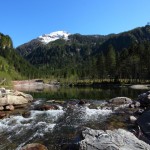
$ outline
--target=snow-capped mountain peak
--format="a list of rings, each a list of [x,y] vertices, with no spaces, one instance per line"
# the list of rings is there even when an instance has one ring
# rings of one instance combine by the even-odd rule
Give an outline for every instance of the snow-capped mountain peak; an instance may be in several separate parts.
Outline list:
[[[68,40],[68,36],[71,34],[65,31],[55,31],[57,32],[53,32],[49,34],[43,34],[43,35],[38,37],[37,39],[43,43],[46,44],[53,41],[60,39]]]

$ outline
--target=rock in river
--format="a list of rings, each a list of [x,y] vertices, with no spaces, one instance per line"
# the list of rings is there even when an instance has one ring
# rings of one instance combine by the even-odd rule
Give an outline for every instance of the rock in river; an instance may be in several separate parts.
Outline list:
[[[148,91],[148,92],[140,94],[138,97],[138,99],[140,103],[140,104],[142,107],[146,107],[150,106],[150,91]]]
[[[101,130],[95,130],[88,128],[86,128],[82,133],[84,140],[83,139],[80,143],[80,150],[150,150],[150,145],[149,145],[135,137],[135,135],[123,129],[113,130],[114,131],[108,130],[105,131]]]
[[[20,149],[23,150],[48,150],[44,145],[37,143],[31,143],[33,144],[28,144],[22,148]]]
[[[13,105],[19,105],[26,104],[34,99],[33,98],[31,95],[23,93],[23,92],[16,91],[4,90],[6,91],[2,93],[6,93],[0,98],[0,106]]]
[[[0,112],[0,119],[4,118],[6,115],[4,112]]]
[[[126,97],[117,97],[112,99],[111,100],[110,98],[109,103],[117,105],[126,104],[131,104],[132,102],[132,100],[130,98]]]
[[[146,134],[146,136],[149,140],[149,144],[150,142],[150,110],[145,112],[137,119],[137,124],[139,125],[141,129],[144,134],[145,136]]]

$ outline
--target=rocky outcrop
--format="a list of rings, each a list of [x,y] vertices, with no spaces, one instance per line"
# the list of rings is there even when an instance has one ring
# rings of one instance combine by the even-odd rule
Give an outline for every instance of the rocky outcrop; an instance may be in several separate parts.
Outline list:
[[[149,145],[135,137],[135,135],[123,129],[113,130],[114,131],[108,130],[105,131],[101,130],[95,130],[88,128],[86,128],[83,132],[82,130],[82,135],[84,139],[80,143],[80,150],[148,150],[150,149],[150,145]]]
[[[0,105],[2,110],[3,106],[6,106],[5,108],[8,109],[13,110],[13,106],[11,105],[19,105],[26,104],[34,99],[33,98],[31,95],[23,93],[24,92],[15,91],[11,90],[7,90],[3,88],[1,89],[0,90]],[[8,106],[9,104],[9,107],[6,107]]]

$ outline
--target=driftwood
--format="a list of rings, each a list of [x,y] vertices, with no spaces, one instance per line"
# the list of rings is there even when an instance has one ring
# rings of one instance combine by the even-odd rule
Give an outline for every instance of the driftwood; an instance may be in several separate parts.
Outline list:
[[[6,80],[6,78],[4,78],[1,82],[0,80],[0,85],[2,85]]]

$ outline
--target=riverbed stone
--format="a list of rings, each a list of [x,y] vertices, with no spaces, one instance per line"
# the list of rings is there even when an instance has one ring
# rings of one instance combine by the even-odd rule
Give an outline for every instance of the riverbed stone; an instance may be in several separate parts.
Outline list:
[[[137,120],[137,123],[142,130],[142,132],[146,135],[150,142],[150,110],[147,111],[143,112],[144,113],[140,116],[139,117]]]
[[[126,104],[131,104],[132,102],[132,100],[130,98],[126,97],[117,97],[112,99],[111,100],[110,98],[109,103],[117,105]]]
[[[28,102],[29,101],[25,98],[21,96],[9,95],[6,96],[2,98],[0,98],[0,104],[1,106],[8,105],[14,105],[27,104]]]
[[[22,148],[20,149],[23,150],[48,150],[44,145],[37,143],[30,143],[32,144],[28,144]]]
[[[4,118],[6,115],[4,112],[0,111],[0,119]]]
[[[86,104],[86,101],[85,100],[81,100],[77,103],[80,105],[82,105]]]
[[[12,105],[7,105],[5,108],[5,110],[8,110],[12,111],[16,108]]]
[[[34,110],[39,110],[43,111],[48,110],[58,110],[60,108],[58,106],[53,104],[54,105],[45,105],[39,106],[34,108]]]
[[[150,91],[148,91],[148,92],[140,94],[138,97],[138,101],[140,102],[141,107],[149,107],[150,105]]]
[[[24,93],[19,91],[15,91],[14,94],[14,95],[19,96],[21,96],[25,98],[29,101],[32,101],[33,99],[33,97],[29,94]]]
[[[150,145],[149,145],[142,141],[137,138],[134,134],[123,129],[119,129],[111,131],[112,130],[105,130],[107,131],[99,130],[95,130],[88,128],[86,128],[83,132],[82,130],[82,135],[84,139],[80,142],[80,150],[148,150],[150,149]]]
[[[131,123],[135,123],[137,120],[138,119],[134,116],[130,116],[129,119]]]
[[[0,111],[4,110],[4,107],[2,106],[0,106]]]

